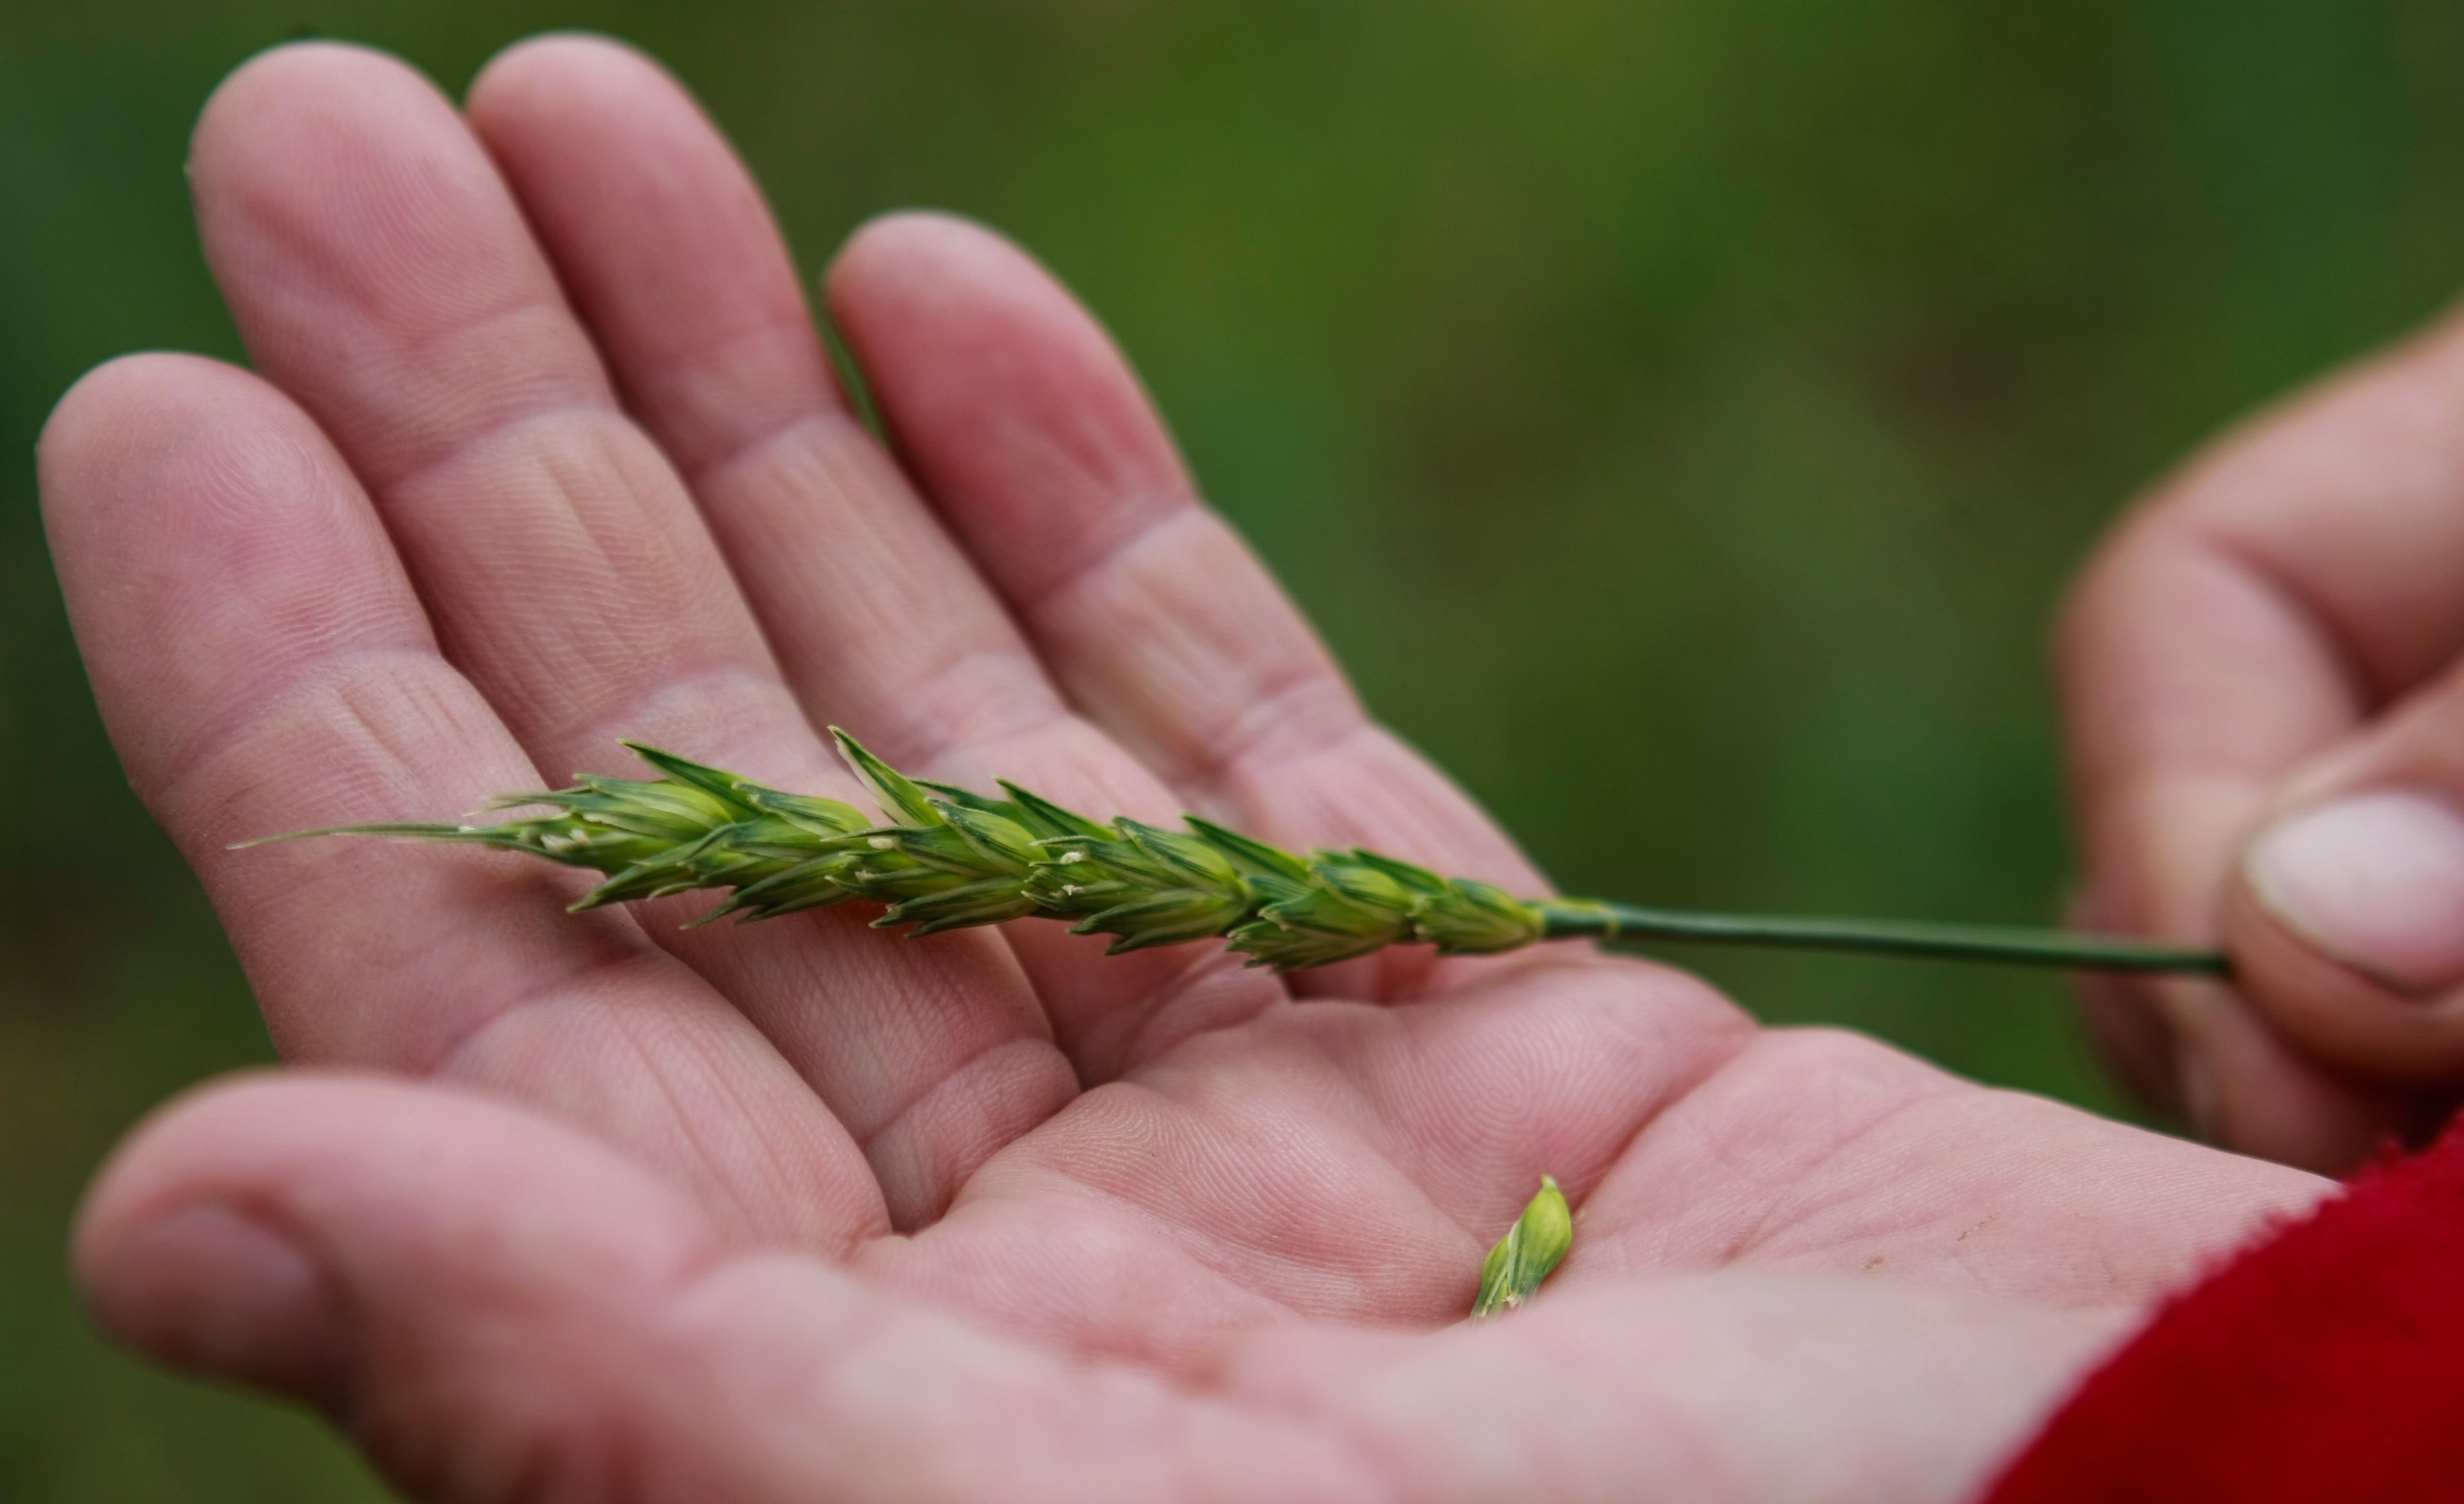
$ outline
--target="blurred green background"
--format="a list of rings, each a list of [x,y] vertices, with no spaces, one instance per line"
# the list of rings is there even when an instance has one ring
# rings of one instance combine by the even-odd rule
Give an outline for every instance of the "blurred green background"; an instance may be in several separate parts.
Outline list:
[[[237,354],[188,229],[180,170],[187,126],[218,76],[257,48],[312,32],[393,48],[457,90],[494,49],[534,29],[586,25],[649,46],[696,87],[752,161],[809,267],[863,217],[890,206],[946,205],[1001,224],[1046,258],[1106,316],[1155,385],[1207,487],[1312,609],[1382,713],[1462,776],[1571,888],[1678,904],[2027,921],[2055,913],[2066,867],[2040,639],[2064,576],[2131,491],[2235,412],[2431,313],[2464,275],[2464,7],[2412,0],[1602,0],[1589,4],[1258,0],[556,5],[525,0],[13,0],[0,15],[0,771],[12,838],[0,857],[0,1496],[23,1502],[376,1498],[348,1454],[304,1418],[141,1368],[84,1335],[59,1266],[77,1188],[129,1121],[183,1083],[268,1056],[243,982],[191,881],[127,793],[94,716],[42,548],[29,453],[48,404],[87,365],[137,346]],[[1974,1075],[2112,1109],[2046,977],[1869,961],[1706,957],[1703,965],[1765,1017],[1849,1021]]]

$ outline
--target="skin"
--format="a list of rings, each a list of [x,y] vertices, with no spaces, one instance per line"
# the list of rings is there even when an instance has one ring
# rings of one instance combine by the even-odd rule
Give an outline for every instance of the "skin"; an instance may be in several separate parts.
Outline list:
[[[2057,644],[2080,846],[2086,860],[2082,918],[2100,927],[2227,947],[2236,966],[2235,987],[2195,980],[2090,984],[2088,1014],[2116,1071],[2149,1101],[2177,1112],[2207,1137],[2237,1149],[2336,1174],[2356,1167],[2391,1136],[2420,1141],[2448,1120],[2464,1093],[2464,985],[2408,985],[2337,954],[2281,917],[2248,862],[2255,842],[2279,822],[2357,796],[2396,794],[2464,802],[2464,598],[2453,589],[2464,555],[2464,316],[2452,314],[2404,343],[2294,397],[2213,445],[2120,526],[2074,590]]]
[[[75,1253],[97,1319],[133,1348],[323,1406],[410,1495],[430,1500],[1953,1500],[1969,1496],[2152,1301],[2325,1183],[1962,1080],[1854,1035],[1766,1030],[1681,972],[1560,946],[1474,963],[1406,951],[1279,982],[1201,945],[1110,960],[1048,924],[897,943],[841,910],[686,933],[693,903],[566,917],[582,877],[489,852],[341,841],[229,851],[231,841],[328,821],[437,817],[580,768],[623,774],[627,733],[795,789],[855,797],[814,728],[835,720],[917,774],[976,784],[1007,774],[1071,804],[1163,820],[1187,806],[1291,844],[1355,842],[1528,892],[1542,880],[1464,796],[1365,715],[1316,639],[1194,487],[1134,379],[1095,323],[1031,259],[979,227],[921,214],[872,223],[835,258],[826,293],[899,441],[893,458],[850,417],[758,191],[684,93],[647,60],[604,41],[555,37],[513,49],[479,78],[463,112],[393,60],[328,44],[278,50],[235,74],[206,110],[190,164],[205,244],[256,372],[169,355],[114,361],[63,400],[40,449],[46,511],[77,633],[130,777],[205,878],[292,1070],[208,1086],[138,1129],[93,1190]],[[1538,1300],[1499,1322],[1463,1326],[1480,1260],[1548,1171],[1579,1208],[1575,1252]]]

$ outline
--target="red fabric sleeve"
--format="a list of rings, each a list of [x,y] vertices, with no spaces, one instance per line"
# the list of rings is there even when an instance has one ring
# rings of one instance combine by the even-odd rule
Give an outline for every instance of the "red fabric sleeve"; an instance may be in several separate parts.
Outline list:
[[[2075,1504],[2079,1501],[2266,1504],[2374,1504],[2464,1499],[2464,1129],[2453,1128],[2430,1153],[2376,1167],[2310,1216],[2259,1239],[2204,1282],[2174,1297],[2137,1338],[2095,1371],[1987,1495],[1988,1504]]]

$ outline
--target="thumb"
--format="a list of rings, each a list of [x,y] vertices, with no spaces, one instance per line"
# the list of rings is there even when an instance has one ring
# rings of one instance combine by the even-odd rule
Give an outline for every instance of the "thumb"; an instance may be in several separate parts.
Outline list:
[[[326,1406],[411,1497],[440,1501],[611,1500],[737,1504],[775,1500],[1120,1504],[1163,1497],[1204,1497],[1228,1504],[1306,1504],[1393,1495],[1349,1443],[1284,1415],[1253,1412],[1139,1368],[1031,1346],[878,1289],[813,1257],[720,1245],[693,1204],[600,1144],[517,1108],[459,1092],[366,1077],[291,1075],[216,1085],[165,1110],[122,1145],[90,1195],[77,1234],[77,1271],[99,1323],[119,1340],[175,1364],[288,1392]]]
[[[616,1419],[636,1409],[644,1319],[715,1246],[693,1205],[603,1146],[517,1108],[457,1092],[365,1076],[291,1074],[219,1082],[162,1109],[115,1152],[81,1211],[72,1257],[94,1320],[112,1338],[169,1363],[306,1400],[351,1428],[375,1460],[415,1497],[449,1499],[622,1494],[616,1461],[628,1442]]]
[[[2242,849],[2225,927],[2241,989],[2283,1035],[2321,1060],[2365,1076],[2419,1086],[2464,1085],[2464,668],[2453,668],[2359,736],[2295,774]]]

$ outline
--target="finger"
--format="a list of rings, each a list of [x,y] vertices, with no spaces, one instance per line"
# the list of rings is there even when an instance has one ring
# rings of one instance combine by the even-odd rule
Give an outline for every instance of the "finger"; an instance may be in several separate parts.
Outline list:
[[[1538,880],[1458,792],[1370,723],[1323,645],[1253,556],[1218,515],[1201,504],[1144,391],[1102,329],[1045,272],[1003,240],[960,220],[903,214],[869,225],[843,251],[830,272],[830,300],[909,462],[984,575],[997,585],[1071,698],[1187,796],[1277,830],[1306,825],[1317,840],[1374,840],[1403,855],[1529,887]]]
[[[899,215],[869,226],[843,251],[829,273],[829,302],[921,487],[1023,627],[1071,701],[1142,757],[1187,799],[1270,838],[1301,844],[1361,844],[1529,893],[1542,882],[1498,829],[1441,775],[1368,720],[1322,644],[1242,541],[1200,501],[1139,383],[1097,323],[1045,272],[1009,244],[974,226],[939,216]]]
[[[1066,713],[1026,643],[838,392],[787,252],[750,177],[689,96],[648,57],[596,37],[550,37],[517,46],[492,63],[472,89],[471,122],[501,166],[636,414],[689,481],[747,595],[799,684],[881,747],[937,750],[953,742],[992,743],[1039,730]]]
[[[200,128],[191,168],[209,256],[259,365],[322,421],[369,487],[446,646],[543,768],[609,767],[620,735],[663,744],[789,788],[855,794],[792,701],[729,573],[671,467],[616,407],[604,372],[496,170],[448,102],[400,64],[352,49],[308,46],[278,51],[242,70],[217,96]],[[671,905],[646,918],[653,938],[713,979],[773,1040],[868,1150],[902,1224],[929,1216],[976,1163],[1064,1101],[1076,1086],[1014,964],[995,937],[964,934],[928,945],[886,946],[844,909],[725,932],[677,930],[693,907]]]
[[[2277,1028],[2317,1057],[2376,1079],[2464,1091],[2464,669],[2430,686],[2346,744],[2305,768],[2269,808],[2238,868],[2227,924],[2244,986]]]
[[[847,724],[903,767],[981,786],[1005,775],[1076,807],[1169,821],[1178,805],[1149,774],[1067,710],[1000,603],[835,391],[787,255],[750,179],[687,94],[646,58],[602,40],[554,38],[518,47],[492,65],[473,90],[472,119],[523,200],[526,213],[609,360],[632,410],[679,464],[800,700],[814,720]],[[1254,1014],[1285,994],[1217,950],[1155,952],[1104,960],[1101,943],[1030,923],[1011,926],[1011,940],[1082,1079],[1101,1082],[1193,1033]]]
[[[474,690],[439,656],[419,604],[359,486],[313,423],[255,377],[200,359],[141,356],[101,368],[62,399],[39,447],[43,499],[54,556],[99,703],[134,787],[191,861],[222,915],[279,1047],[292,1059],[368,1065],[484,1084],[563,1112],[696,1188],[733,1232],[827,1244],[880,1225],[879,1196],[854,1149],[764,1039],[708,988],[612,917],[558,914],[574,884],[468,852],[329,842],[233,851],[230,843],[316,825],[463,811],[538,775]]]
[[[168,1362],[302,1395],[343,1416],[382,1467],[413,1496],[702,1499],[1135,1500],[1190,1493],[1231,1501],[1373,1497],[1357,1459],[1294,1422],[1183,1395],[1148,1374],[1050,1357],[869,1294],[844,1275],[801,1258],[728,1256],[687,1203],[606,1150],[512,1109],[441,1090],[331,1078],[230,1083],[175,1105],[139,1131],[107,1166],[81,1217],[76,1253],[81,1286],[107,1331]]]
[[[411,1367],[435,1364],[453,1345],[495,1345],[511,1363],[459,1377],[461,1385],[483,1385],[518,1432],[603,1383],[617,1336],[641,1319],[621,1306],[649,1300],[693,1265],[717,1256],[715,1231],[674,1192],[603,1148],[512,1108],[456,1092],[366,1077],[315,1073],[223,1082],[173,1102],[138,1129],[102,1170],[80,1216],[73,1252],[80,1284],[105,1330],[154,1356],[245,1381],[279,1384],[359,1421],[379,1438],[407,1420],[386,1415]],[[450,1497],[495,1496],[467,1487],[435,1489]]]
[[[2322,389],[2200,463],[2115,537],[2077,591],[2064,620],[2062,675],[2091,912],[2108,926],[2198,943],[2219,940],[2236,853],[2287,775],[2348,735],[2379,705],[2416,679],[2453,644],[2450,605],[2431,603],[2431,577],[2450,578],[2464,559],[2450,509],[2463,481],[2450,400],[2458,350],[2452,332],[2402,351]],[[2386,1092],[2355,1087],[2331,1057],[2328,1069],[2203,983],[2153,983],[2135,991],[2184,1042],[2179,1063],[2211,1130],[2231,1121],[2243,1135],[2272,1116],[2269,1095],[2289,1079],[2343,1126],[2325,1131],[2348,1139],[2386,1125]],[[2222,1065],[2225,1057],[2265,1064],[2265,1082]],[[2325,1166],[2333,1154],[2319,1140],[2301,1162]]]
[[[2228,442],[2180,482],[2160,509],[2225,549],[2240,551],[2243,573],[2284,593],[2312,639],[2328,646],[2365,700],[2382,704],[2435,676],[2464,646],[2464,601],[2453,586],[2464,559],[2464,415],[2454,399],[2464,376],[2464,314],[2458,312],[2407,342],[2307,392]]]

